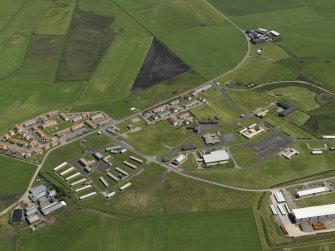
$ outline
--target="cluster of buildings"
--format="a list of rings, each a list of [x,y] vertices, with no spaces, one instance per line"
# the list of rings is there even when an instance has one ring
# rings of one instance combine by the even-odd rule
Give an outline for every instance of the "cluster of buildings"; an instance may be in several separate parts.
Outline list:
[[[0,137],[0,150],[7,154],[14,155],[18,157],[27,159],[42,154],[49,149],[54,147],[60,144],[60,139],[67,134],[73,133],[84,128],[94,129],[100,126],[104,126],[112,121],[106,114],[99,112],[95,114],[86,113],[66,114],[58,110],[54,110],[40,116],[29,120],[21,124],[16,125],[6,133]],[[53,134],[59,127],[62,127],[64,122],[70,122],[74,124],[67,128],[60,130]]]
[[[253,124],[239,131],[240,134],[249,139],[253,138],[258,135],[264,132],[265,132],[266,128],[263,126],[258,126],[257,124]]]
[[[255,30],[246,30],[245,32],[253,44],[258,44],[269,41],[278,41],[282,38],[281,34],[274,30],[268,30],[263,28],[259,28]]]
[[[192,117],[188,111],[193,108],[197,107],[207,102],[207,100],[201,96],[199,94],[208,90],[212,88],[212,85],[209,84],[190,93],[178,98],[169,101],[143,113],[144,117],[149,124],[158,122],[158,121],[167,119],[169,123],[173,126],[189,125],[189,124],[194,122],[194,117]]]
[[[34,230],[41,228],[45,225],[45,220],[46,216],[63,208],[66,207],[66,203],[64,201],[60,201],[55,198],[56,194],[55,190],[50,191],[43,185],[37,185],[39,186],[32,187],[29,191],[28,197],[30,200],[30,204],[24,208],[24,213],[25,219],[28,224],[33,227]]]

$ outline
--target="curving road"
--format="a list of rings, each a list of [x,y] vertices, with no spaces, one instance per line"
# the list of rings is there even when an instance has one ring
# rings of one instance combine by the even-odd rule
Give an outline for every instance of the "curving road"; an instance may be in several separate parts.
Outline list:
[[[323,91],[329,94],[334,95],[335,95],[335,93],[328,90],[324,88],[314,84],[306,81],[294,80],[285,80],[283,81],[279,81],[266,83],[250,88],[243,88],[245,89],[239,88],[231,88],[227,87],[223,88],[226,90],[237,91],[245,92],[246,91],[251,91],[267,86],[275,85],[279,84],[288,83],[293,83],[291,84],[297,83],[303,85],[311,86],[312,87]]]
[[[141,153],[126,143],[115,138],[112,139],[117,141],[127,148],[134,152],[138,155],[144,158],[148,161],[162,166],[166,168],[167,170],[172,171],[184,177],[203,182],[213,185],[221,187],[240,191],[253,192],[270,192],[275,191],[279,189],[288,188],[299,184],[283,186],[270,189],[251,189],[239,187],[234,186],[212,181],[198,177],[187,174],[183,172],[179,169],[166,164],[162,163],[152,156],[146,156]],[[205,83],[204,84],[186,92],[175,96],[178,97],[209,84],[211,84],[221,78],[235,71],[245,63],[250,56],[251,52],[251,45],[248,38],[242,29],[231,20],[228,17],[218,10],[206,0],[203,0],[207,5],[217,13],[222,16],[237,29],[243,34],[247,42],[247,51],[244,57],[235,67],[215,78]],[[49,151],[45,156],[42,162],[38,165],[36,170],[31,180],[27,189],[24,194],[20,197],[18,201],[14,203],[1,212],[0,213],[0,217],[6,214],[15,206],[26,198],[29,190],[36,178],[39,172],[48,156],[52,151],[72,142],[88,135],[96,132],[96,130],[87,134],[72,140],[56,147]],[[246,89],[225,88],[225,90],[240,91],[251,91],[265,86],[278,84],[283,83],[298,83],[311,86],[333,95],[335,95],[334,93],[314,84],[308,82],[302,81],[283,81],[267,83],[257,86],[252,88]],[[140,114],[136,113],[121,120],[116,123],[122,123],[122,122],[137,116]],[[316,182],[331,179],[335,177],[329,177],[323,179],[315,180]],[[160,102],[163,103],[173,98],[168,98],[170,99]],[[144,109],[146,110],[152,108],[151,107]],[[305,184],[306,182],[300,183]],[[156,106],[160,104],[156,104]]]

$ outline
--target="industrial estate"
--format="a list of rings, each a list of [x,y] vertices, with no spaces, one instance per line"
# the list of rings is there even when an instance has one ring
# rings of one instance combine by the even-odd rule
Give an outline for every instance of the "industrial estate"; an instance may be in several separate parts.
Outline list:
[[[335,250],[335,245],[335,37],[331,31],[335,18],[335,1],[288,1],[207,0],[37,0],[2,0],[0,8],[0,250],[225,250],[229,251],[292,250]]]

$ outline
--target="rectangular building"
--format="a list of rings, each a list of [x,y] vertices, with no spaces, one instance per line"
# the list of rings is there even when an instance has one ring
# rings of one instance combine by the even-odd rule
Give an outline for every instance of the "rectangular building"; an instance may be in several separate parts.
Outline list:
[[[324,194],[329,192],[330,191],[328,187],[318,187],[316,188],[309,189],[298,191],[297,191],[296,195],[298,196],[296,197],[302,198],[318,195]]]
[[[204,162],[207,166],[221,164],[229,162],[230,157],[227,151],[225,150],[219,150],[211,152],[208,154],[204,154],[202,157]]]
[[[293,209],[292,212],[293,215],[296,223],[304,223],[314,221],[324,221],[331,220],[335,219],[335,204],[330,204],[328,205],[316,206],[303,208]]]

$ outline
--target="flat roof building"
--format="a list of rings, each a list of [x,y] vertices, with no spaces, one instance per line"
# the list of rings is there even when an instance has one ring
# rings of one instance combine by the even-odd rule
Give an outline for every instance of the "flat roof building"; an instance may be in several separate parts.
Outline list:
[[[299,223],[304,223],[314,221],[324,221],[331,220],[335,219],[335,204],[330,204],[328,205],[316,206],[303,208],[293,209],[292,212],[293,215],[296,223],[301,224]]]
[[[296,195],[298,196],[296,197],[303,198],[318,195],[324,194],[329,192],[330,191],[328,187],[322,186],[324,187],[320,187],[309,189],[297,191]]]
[[[47,195],[47,190],[45,186],[43,185],[39,185],[34,187],[29,190],[29,198],[34,202],[35,202],[40,198],[46,195]]]
[[[223,150],[218,150],[211,152],[208,154],[204,154],[202,157],[205,164],[209,166],[210,165],[215,165],[219,164],[226,163],[230,160],[230,157],[227,151],[222,149]]]

